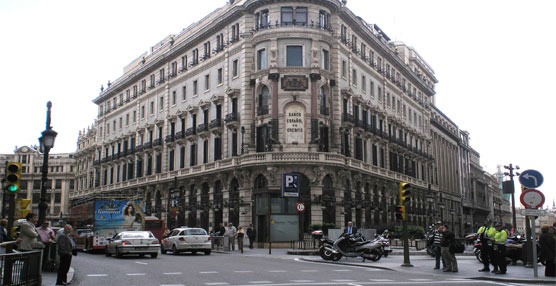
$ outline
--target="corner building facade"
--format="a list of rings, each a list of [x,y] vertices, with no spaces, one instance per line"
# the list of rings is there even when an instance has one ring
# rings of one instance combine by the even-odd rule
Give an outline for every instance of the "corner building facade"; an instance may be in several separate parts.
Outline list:
[[[377,26],[366,23],[345,6],[345,1],[327,0],[301,1],[244,0],[232,1],[176,35],[168,36],[125,68],[123,76],[108,85],[93,102],[98,105],[99,113],[94,125],[79,134],[77,154],[77,191],[71,194],[73,206],[94,198],[121,196],[138,196],[145,200],[147,213],[166,219],[169,227],[188,225],[210,229],[215,225],[226,222],[244,226],[254,223],[258,233],[258,242],[267,241],[269,217],[281,230],[272,234],[274,241],[289,241],[307,231],[310,224],[332,223],[342,227],[349,220],[359,227],[381,229],[394,225],[400,180],[410,182],[414,187],[408,213],[409,224],[424,225],[432,204],[426,200],[427,193],[438,192],[438,182],[434,179],[430,124],[436,79],[433,71],[415,50],[402,43],[392,42]],[[300,197],[296,198],[281,198],[281,176],[284,172],[300,174]],[[305,212],[298,216],[295,207],[297,201],[306,204]]]

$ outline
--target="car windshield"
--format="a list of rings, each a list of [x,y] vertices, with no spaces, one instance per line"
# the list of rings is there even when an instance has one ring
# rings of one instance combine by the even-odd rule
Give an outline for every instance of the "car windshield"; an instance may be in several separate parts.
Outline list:
[[[122,238],[126,239],[135,238],[153,238],[153,237],[152,233],[148,232],[130,232],[128,233],[123,233]]]
[[[184,235],[207,235],[206,231],[203,229],[188,229],[184,231]]]

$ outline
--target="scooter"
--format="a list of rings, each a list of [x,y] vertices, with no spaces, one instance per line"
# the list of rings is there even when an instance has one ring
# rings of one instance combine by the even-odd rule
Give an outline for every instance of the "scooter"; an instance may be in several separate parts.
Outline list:
[[[392,252],[390,239],[383,235],[375,235],[375,238],[379,241],[381,242],[383,251],[384,252],[383,256],[388,258],[388,254]]]
[[[323,259],[337,261],[343,256],[350,257],[356,257],[360,256],[363,258],[363,262],[367,259],[374,261],[378,261],[384,253],[383,244],[377,239],[371,241],[366,239],[360,234],[343,234],[332,243],[332,240],[322,238],[321,234],[313,232],[313,237],[320,236],[321,244],[319,248],[319,254]]]

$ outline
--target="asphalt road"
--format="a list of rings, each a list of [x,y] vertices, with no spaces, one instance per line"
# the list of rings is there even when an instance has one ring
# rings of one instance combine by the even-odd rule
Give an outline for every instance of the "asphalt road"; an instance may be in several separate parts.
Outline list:
[[[148,257],[141,258],[136,256],[120,258],[106,257],[102,254],[81,253],[73,260],[72,265],[75,270],[75,275],[71,285],[106,285],[141,286],[145,285],[154,286],[184,286],[249,285],[281,286],[300,285],[348,285],[353,286],[362,285],[518,285],[514,283],[469,280],[460,277],[448,278],[432,277],[428,274],[418,275],[402,272],[382,269],[341,265],[332,265],[303,261],[296,256],[284,255],[279,253],[271,255],[253,252],[244,254],[234,253],[213,253],[209,256],[201,254],[194,255],[188,254],[172,255],[170,251],[170,255],[160,255],[155,259]],[[371,265],[380,266],[380,261]]]

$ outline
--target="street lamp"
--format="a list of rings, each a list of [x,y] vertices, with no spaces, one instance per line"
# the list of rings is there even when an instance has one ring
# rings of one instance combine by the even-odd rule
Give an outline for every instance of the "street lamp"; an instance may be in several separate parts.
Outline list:
[[[242,139],[241,146],[241,153],[243,156],[244,152],[244,140],[245,128],[243,125],[240,130],[241,130],[241,135]]]
[[[48,161],[50,149],[54,147],[54,144],[57,134],[52,128],[50,124],[51,122],[51,111],[52,103],[48,100],[47,106],[47,110],[46,129],[41,133],[42,135],[39,139],[40,147],[40,151],[43,152],[43,163],[42,167],[41,188],[40,194],[39,213],[39,223],[46,218],[46,213],[48,206],[46,199],[46,189],[48,169]]]

